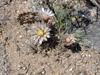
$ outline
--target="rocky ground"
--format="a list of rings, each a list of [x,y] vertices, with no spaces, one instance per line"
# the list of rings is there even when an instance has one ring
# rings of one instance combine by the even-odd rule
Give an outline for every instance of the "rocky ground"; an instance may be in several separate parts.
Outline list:
[[[76,23],[78,22],[73,23],[74,28],[72,29],[79,32],[81,31],[89,35],[85,36],[88,38],[86,39],[85,39],[76,46],[78,46],[76,50],[74,46],[73,49],[69,49],[66,47],[65,47],[63,43],[58,43],[52,42],[49,48],[47,47],[43,47],[46,45],[45,44],[42,46],[38,48],[33,45],[30,41],[30,36],[27,31],[34,22],[34,20],[32,19],[30,19],[30,14],[34,19],[35,17],[35,21],[39,21],[39,19],[34,15],[36,14],[28,13],[26,12],[32,12],[34,13],[42,7],[41,2],[42,4],[42,0],[36,0],[38,1],[32,0],[0,0],[0,75],[100,75],[100,48],[99,44],[100,44],[99,38],[100,34],[100,25],[99,27],[100,22],[100,18],[99,14],[100,12],[100,8],[98,8],[92,5],[88,5],[88,3],[84,0],[80,2],[77,0],[73,0],[73,2],[69,2],[69,8],[74,8],[77,10],[74,12],[78,13],[79,10],[82,10],[82,12],[85,12],[85,10],[95,11],[89,16],[88,17],[87,13],[80,13],[81,17],[78,21],[79,24]],[[56,3],[66,3],[67,0],[63,0],[60,2],[56,1]],[[21,20],[22,21],[18,21],[22,18],[23,19],[24,17],[25,21]],[[23,14],[24,12],[24,16],[19,14]],[[83,14],[86,17],[82,17]],[[74,3],[75,3],[74,6],[72,6],[73,4]],[[82,24],[84,26],[79,26]],[[44,7],[48,7],[44,5]],[[30,23],[30,24],[27,23],[31,22]],[[81,19],[82,21],[79,20]],[[43,0],[45,1],[47,0]],[[53,0],[49,0],[51,1]],[[96,10],[96,14],[95,12]]]

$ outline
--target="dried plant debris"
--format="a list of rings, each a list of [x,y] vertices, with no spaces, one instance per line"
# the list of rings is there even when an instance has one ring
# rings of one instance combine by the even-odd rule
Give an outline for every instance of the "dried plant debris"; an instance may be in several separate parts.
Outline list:
[[[2,27],[0,22],[0,36],[2,33]]]
[[[100,6],[100,0],[90,0],[94,5],[99,6]]]
[[[11,0],[0,0],[0,7],[4,5],[6,5],[10,3],[11,2],[13,1]]]
[[[40,20],[37,15],[37,13],[33,12],[35,13],[30,12],[26,12],[24,13],[19,15],[17,19],[20,24],[21,25],[26,24],[30,24],[35,22],[36,21],[40,21]]]
[[[87,75],[87,72],[84,70],[78,70],[76,74],[77,75]]]

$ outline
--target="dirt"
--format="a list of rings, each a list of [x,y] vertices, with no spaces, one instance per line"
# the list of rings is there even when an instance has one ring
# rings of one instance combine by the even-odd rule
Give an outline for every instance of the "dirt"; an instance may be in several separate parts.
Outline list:
[[[8,0],[8,2],[5,0],[1,0],[0,9],[0,50],[0,75],[100,75],[100,54],[99,50],[95,51],[94,50],[91,46],[84,46],[82,43],[76,44],[78,49],[75,48],[77,47],[72,47],[72,49],[65,46],[64,43],[60,42],[52,42],[51,41],[49,46],[47,42],[45,45],[45,43],[41,46],[40,47],[33,45],[33,42],[31,42],[29,33],[26,31],[32,26],[30,25],[34,24],[33,19],[37,22],[41,20],[35,15],[37,11],[42,5],[39,5],[38,2],[41,4],[41,1],[37,0],[39,1],[37,2],[34,0]],[[29,16],[30,14],[32,15],[32,19],[31,20]],[[20,21],[19,21],[20,19],[24,19]],[[93,36],[92,38],[89,40],[92,40]],[[98,23],[96,22],[95,22],[96,24]],[[97,46],[96,46],[97,48],[99,47]],[[83,6],[85,5],[84,3]],[[22,14],[24,15],[19,15]],[[96,40],[96,35],[95,38]],[[56,39],[55,37],[54,39]],[[52,41],[52,39],[50,40]],[[58,41],[57,39],[56,41]],[[94,41],[93,43],[95,43]],[[4,63],[3,61],[4,59]],[[98,29],[99,31],[99,28]]]

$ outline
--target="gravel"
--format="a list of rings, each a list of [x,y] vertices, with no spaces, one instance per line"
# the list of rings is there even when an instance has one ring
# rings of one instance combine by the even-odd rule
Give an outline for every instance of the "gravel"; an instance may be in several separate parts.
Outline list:
[[[8,75],[9,73],[8,68],[9,70],[8,66],[9,68],[9,63],[7,59],[5,58],[7,58],[6,53],[6,51],[3,45],[3,43],[0,43],[0,75]]]

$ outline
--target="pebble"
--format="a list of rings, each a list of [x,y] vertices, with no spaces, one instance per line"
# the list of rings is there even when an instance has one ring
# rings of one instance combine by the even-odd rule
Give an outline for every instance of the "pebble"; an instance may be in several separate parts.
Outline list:
[[[24,3],[27,3],[25,0]]]
[[[22,67],[23,70],[26,70],[26,67]]]
[[[23,67],[23,62],[20,62],[18,66],[20,69]]]
[[[52,69],[51,74],[53,74],[53,70]]]
[[[21,45],[24,46],[24,44]]]
[[[83,54],[85,55],[82,55],[82,59],[83,58],[87,55]]]
[[[90,56],[92,55],[88,54],[89,57],[92,57]]]
[[[22,35],[18,36],[21,38],[22,38]]]
[[[23,30],[27,31],[29,29],[27,27]]]
[[[69,71],[72,71],[74,69],[70,68]]]
[[[32,57],[35,58],[35,56]]]
[[[45,74],[44,70],[42,73],[43,74]]]

